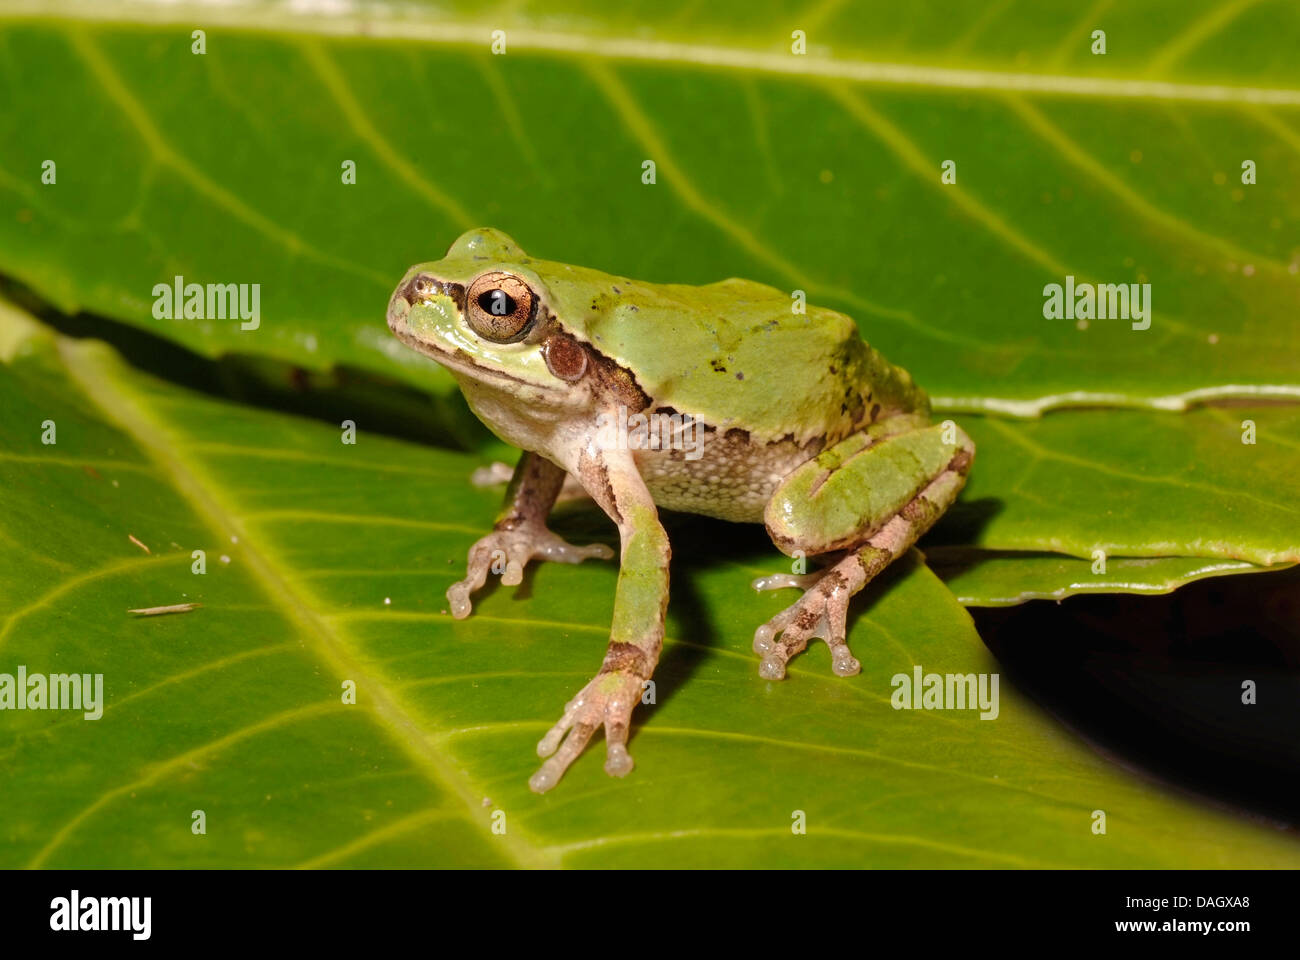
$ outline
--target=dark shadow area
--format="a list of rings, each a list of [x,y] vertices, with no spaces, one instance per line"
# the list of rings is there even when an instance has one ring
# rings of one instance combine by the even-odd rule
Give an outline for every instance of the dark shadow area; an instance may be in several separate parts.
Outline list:
[[[708,610],[695,588],[693,578],[674,569],[671,576],[670,609],[668,625],[669,636],[675,636],[679,643],[666,645],[654,676],[656,687],[656,703],[663,704],[685,687],[693,673],[707,656],[717,632]]]
[[[1096,748],[1127,767],[1224,805],[1284,824],[1292,831],[1300,827],[1300,567],[1277,572],[1219,577],[1196,582],[1165,596],[1104,595],[1075,597],[1061,602],[1035,601],[1017,607],[971,609],[980,634],[1001,663],[1008,680],[1078,732]],[[1243,703],[1247,682],[1253,683],[1255,704]]]
[[[129,364],[167,382],[217,398],[327,422],[334,426],[350,418],[365,432],[470,452],[495,441],[490,432],[475,418],[457,394],[440,397],[387,377],[340,365],[325,371],[308,370],[275,358],[237,354],[208,358],[165,338],[134,326],[91,314],[64,315],[9,279],[0,283],[0,293],[64,336],[76,339],[94,339],[108,342]]]
[[[975,500],[959,500],[938,520],[935,526],[921,541],[922,550],[926,545],[969,544],[978,543],[980,534],[987,525],[1003,508],[1003,500],[993,497],[985,497]]]

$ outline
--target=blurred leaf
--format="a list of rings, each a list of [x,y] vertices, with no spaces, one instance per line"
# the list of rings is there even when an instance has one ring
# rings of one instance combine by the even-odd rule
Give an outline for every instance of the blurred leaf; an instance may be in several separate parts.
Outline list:
[[[100,721],[56,711],[7,712],[0,752],[1,859],[8,866],[880,865],[1297,866],[1295,841],[1122,775],[1003,684],[997,720],[979,721],[972,712],[894,711],[889,701],[894,673],[996,671],[964,612],[927,568],[907,557],[861,597],[851,635],[864,672],[848,681],[832,677],[824,647],[798,658],[785,683],[762,682],[749,646],[752,628],[791,598],[752,593],[747,580],[785,564],[757,529],[677,517],[673,599],[656,705],[640,707],[631,745],[639,767],[623,781],[605,777],[598,752],[584,756],[555,791],[539,798],[526,790],[536,740],[599,662],[605,643],[615,575],[613,564],[545,565],[515,590],[490,590],[467,622],[441,615],[443,589],[460,574],[466,548],[490,523],[497,495],[464,482],[476,459],[367,433],[348,446],[329,425],[203,396],[125,367],[105,345],[55,338],[9,310],[0,315],[0,471],[7,504],[0,531],[0,652],[6,671],[104,673],[107,707]],[[199,601],[192,613],[131,619],[128,608]],[[582,507],[565,512],[560,528],[612,527]],[[1091,835],[1092,810],[1107,810],[1108,836]],[[190,834],[191,810],[208,814],[207,836]],[[357,706],[339,703],[342,681],[357,682]],[[192,574],[192,550],[206,550],[207,574]],[[807,836],[791,834],[793,812],[807,814]],[[44,420],[56,422],[57,444],[40,443]],[[493,811],[506,812],[507,834],[490,832]]]

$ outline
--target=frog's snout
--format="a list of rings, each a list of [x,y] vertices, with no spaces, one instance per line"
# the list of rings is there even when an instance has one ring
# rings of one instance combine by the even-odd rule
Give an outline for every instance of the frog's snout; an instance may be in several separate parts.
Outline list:
[[[405,328],[406,318],[412,303],[411,280],[399,286],[390,299],[387,311],[387,321],[391,331],[396,333]]]

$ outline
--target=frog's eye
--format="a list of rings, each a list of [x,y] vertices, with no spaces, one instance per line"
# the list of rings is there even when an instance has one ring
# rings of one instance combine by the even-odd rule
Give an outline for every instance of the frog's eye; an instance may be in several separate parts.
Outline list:
[[[497,343],[517,342],[528,333],[536,316],[538,299],[531,288],[521,278],[502,272],[492,272],[481,275],[470,286],[466,300],[466,316],[471,327],[479,336]]]

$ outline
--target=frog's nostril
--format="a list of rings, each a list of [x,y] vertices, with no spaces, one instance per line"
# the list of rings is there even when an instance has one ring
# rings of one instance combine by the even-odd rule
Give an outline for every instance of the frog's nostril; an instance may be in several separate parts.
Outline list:
[[[406,285],[405,294],[408,301],[413,304],[418,301],[429,297],[437,291],[437,286],[433,280],[426,275],[416,275]]]

